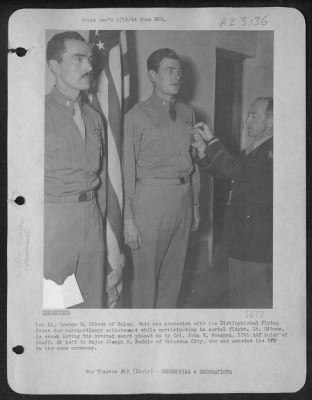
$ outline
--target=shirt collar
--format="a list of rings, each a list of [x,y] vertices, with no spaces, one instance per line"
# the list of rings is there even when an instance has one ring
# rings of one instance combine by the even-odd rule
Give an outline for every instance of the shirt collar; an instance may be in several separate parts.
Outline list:
[[[254,141],[252,148],[254,150],[268,140],[272,138],[273,135],[272,134],[269,136],[267,136]]]
[[[74,106],[74,104],[77,102],[81,107],[82,100],[81,95],[74,101],[61,93],[57,88],[55,85],[51,92],[51,95],[55,100],[56,101],[65,108],[69,110],[71,112],[73,112]]]
[[[250,153],[267,141],[271,139],[273,137],[272,133],[271,135],[260,138],[255,140],[249,147],[245,149],[245,153],[248,154]]]
[[[154,93],[153,93],[150,99],[151,104],[161,107],[165,108],[168,112],[169,108],[170,101],[167,101],[161,98]],[[173,102],[175,105],[175,100]]]

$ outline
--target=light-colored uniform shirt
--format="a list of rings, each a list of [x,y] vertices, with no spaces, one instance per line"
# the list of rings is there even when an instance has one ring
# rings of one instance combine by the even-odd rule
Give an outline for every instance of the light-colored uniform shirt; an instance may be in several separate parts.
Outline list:
[[[194,193],[194,198],[198,199],[199,187],[199,174],[193,163],[191,150],[192,128],[194,121],[194,114],[191,108],[184,104],[177,102],[175,103],[176,115],[176,120],[172,121],[169,115],[169,103],[159,98],[157,95],[153,94],[149,99],[138,104],[131,109],[126,116],[125,120],[124,139],[124,180],[126,201],[125,218],[127,219],[128,215],[127,204],[127,199],[134,199],[136,179],[153,178],[160,178],[165,179],[186,177],[192,175],[192,185]]]
[[[100,197],[101,209],[105,208],[105,164],[103,158],[104,132],[103,123],[100,115],[90,106],[84,102],[78,99],[81,109],[82,117],[86,128],[85,133],[85,139],[83,139],[79,130],[73,119],[74,106],[74,102],[59,92],[57,88],[54,88],[46,97],[45,126],[45,201],[52,202],[64,197],[72,195],[78,195],[82,192],[92,190],[99,188],[101,193]]]

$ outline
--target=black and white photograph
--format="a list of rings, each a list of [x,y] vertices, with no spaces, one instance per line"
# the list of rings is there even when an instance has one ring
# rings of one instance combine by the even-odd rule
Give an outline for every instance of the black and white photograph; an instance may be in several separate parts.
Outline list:
[[[86,308],[120,307],[129,308],[271,308],[273,304],[273,57],[274,31],[98,31],[47,32],[46,56],[48,69],[46,79],[48,93],[45,100],[45,213],[44,282],[46,306],[53,308],[53,304]]]
[[[212,8],[188,8],[23,9],[13,13],[9,22],[10,48],[25,47],[25,56],[8,55],[8,194],[8,286],[8,383],[15,392],[25,394],[284,393],[300,391],[306,378],[305,137],[305,21],[298,10],[280,7]],[[21,206],[15,202],[17,195],[25,200]]]

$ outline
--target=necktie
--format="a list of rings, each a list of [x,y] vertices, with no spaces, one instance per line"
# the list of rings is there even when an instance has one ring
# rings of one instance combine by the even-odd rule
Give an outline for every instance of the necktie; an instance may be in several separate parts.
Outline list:
[[[73,119],[78,128],[83,140],[85,140],[85,125],[82,116],[80,107],[78,103],[76,101],[74,104],[74,108]]]
[[[174,102],[170,102],[169,105],[169,115],[172,121],[175,121],[176,119],[176,111],[175,107]]]

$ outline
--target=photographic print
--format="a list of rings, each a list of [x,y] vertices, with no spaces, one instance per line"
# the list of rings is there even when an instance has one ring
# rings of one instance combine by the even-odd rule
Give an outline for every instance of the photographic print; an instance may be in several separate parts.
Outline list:
[[[305,381],[305,38],[304,17],[295,9],[277,8],[182,9],[163,9],[19,10],[10,18],[9,37],[12,46],[22,43],[27,50],[25,57],[9,56],[9,193],[11,197],[23,196],[26,204],[9,203],[8,376],[10,386],[19,393],[83,394],[281,392],[298,391]],[[13,349],[19,346],[24,350],[18,355]],[[296,364],[296,373],[289,367]]]

